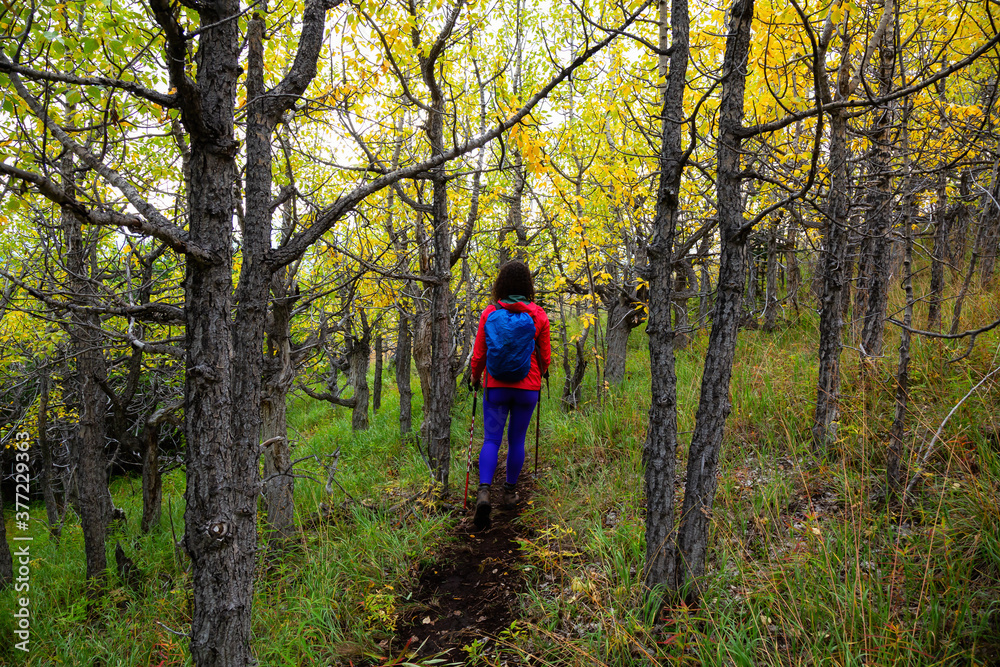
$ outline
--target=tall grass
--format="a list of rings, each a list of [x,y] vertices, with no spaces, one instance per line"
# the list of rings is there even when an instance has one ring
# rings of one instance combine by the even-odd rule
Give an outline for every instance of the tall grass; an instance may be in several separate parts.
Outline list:
[[[407,513],[391,509],[427,485],[428,470],[414,448],[399,438],[395,393],[390,393],[368,432],[350,433],[350,414],[310,400],[294,400],[290,406],[291,436],[297,440],[294,458],[319,457],[301,462],[295,492],[299,521],[308,524],[299,541],[275,550],[261,543],[253,620],[254,650],[261,665],[346,664],[366,654],[383,653],[382,643],[394,636],[396,619],[417,573],[415,564],[430,558],[453,518],[413,502],[404,503]],[[162,666],[191,664],[186,637],[191,611],[189,564],[173,545],[183,534],[183,471],[174,471],[164,477],[163,519],[147,536],[137,530],[142,511],[140,482],[133,478],[113,479],[111,489],[116,504],[126,512],[127,523],[114,529],[108,541],[109,590],[92,602],[86,596],[82,532],[78,519],[70,510],[60,543],[49,540],[41,505],[32,506],[31,581],[31,649],[28,655],[14,649],[12,615],[18,595],[11,589],[0,592],[0,664]],[[140,590],[129,590],[114,572],[114,546],[119,543],[144,573]],[[327,456],[340,449],[334,493],[325,493]]]
[[[530,520],[541,537],[523,544],[533,579],[520,640],[508,647],[521,657],[540,656],[544,664],[574,665],[691,664],[722,665],[915,665],[1000,664],[1000,516],[996,500],[1000,478],[1000,424],[996,384],[986,388],[956,411],[940,443],[921,469],[919,453],[946,414],[997,363],[998,335],[982,336],[971,356],[953,364],[943,362],[964,352],[964,343],[914,340],[908,438],[911,473],[921,472],[918,500],[910,506],[887,505],[879,500],[893,409],[896,331],[887,332],[886,357],[875,383],[855,381],[856,355],[846,348],[839,442],[827,453],[812,452],[809,432],[815,396],[817,317],[806,310],[776,332],[742,331],[731,386],[733,409],[726,428],[713,521],[706,593],[700,608],[673,607],[656,616],[646,605],[642,584],[643,540],[641,451],[648,400],[648,365],[641,350],[630,357],[630,378],[602,407],[591,403],[583,413],[559,418],[549,432],[555,456]],[[678,475],[684,472],[683,450],[692,426],[706,336],[702,335],[677,356],[679,420],[682,444]],[[979,294],[968,326],[982,325],[1000,314],[995,294]]]
[[[919,452],[949,411],[997,362],[1000,333],[984,334],[969,357],[952,364],[941,361],[964,353],[964,344],[914,339],[908,440],[911,471],[921,473],[915,503],[902,506],[878,502],[893,406],[896,331],[889,330],[885,358],[873,382],[855,380],[856,354],[846,349],[839,440],[830,452],[812,452],[809,429],[815,397],[817,317],[805,307],[774,332],[741,331],[731,389],[733,409],[724,436],[703,604],[698,608],[650,606],[643,587],[644,527],[642,453],[647,418],[650,370],[641,328],[632,334],[626,383],[598,396],[590,373],[581,410],[566,414],[558,408],[562,379],[555,364],[551,399],[543,398],[541,465],[534,498],[522,516],[521,563],[529,584],[515,623],[494,643],[469,645],[465,657],[471,664],[596,665],[997,665],[1000,656],[1000,399],[996,385],[985,385],[957,410],[925,462]],[[261,665],[348,665],[400,650],[391,641],[422,564],[433,562],[458,517],[420,500],[430,478],[417,448],[398,437],[397,393],[389,391],[368,432],[351,433],[349,413],[315,401],[295,398],[288,407],[300,473],[295,492],[302,539],[281,549],[261,548],[253,619],[254,649]],[[111,491],[128,518],[109,539],[109,562],[118,541],[145,574],[139,591],[130,590],[110,572],[108,593],[94,602],[86,601],[82,533],[71,511],[59,545],[48,540],[41,506],[32,507],[32,651],[27,657],[11,648],[14,591],[0,592],[0,663],[13,664],[181,665],[190,663],[186,638],[192,604],[187,562],[173,544],[183,533],[183,473],[175,470],[164,479],[164,517],[149,535],[138,533],[141,499],[138,479],[115,479]],[[703,333],[677,354],[680,455],[677,474],[683,477],[707,342]],[[453,418],[452,489],[461,488],[468,440],[469,392],[459,387]],[[966,302],[972,327],[1000,316],[1000,296],[985,292]],[[326,493],[326,466],[339,451],[333,493]]]

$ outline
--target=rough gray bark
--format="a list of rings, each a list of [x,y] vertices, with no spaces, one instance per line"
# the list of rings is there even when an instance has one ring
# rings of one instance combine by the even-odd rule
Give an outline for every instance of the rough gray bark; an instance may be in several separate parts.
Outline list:
[[[750,244],[748,252],[746,288],[744,292],[741,321],[741,326],[748,329],[755,330],[760,326],[757,319],[758,285],[758,262],[756,248],[756,244]],[[751,199],[753,194],[748,192],[747,199]]]
[[[208,262],[188,256],[185,296],[187,375],[185,388],[186,486],[185,546],[192,559],[193,602],[191,652],[196,665],[251,665],[255,662],[251,649],[251,614],[257,543],[257,502],[261,487],[260,456],[263,349],[272,273],[284,265],[269,258],[272,231],[271,144],[274,127],[315,75],[316,61],[322,41],[327,2],[312,0],[305,5],[296,60],[284,79],[271,90],[264,89],[262,40],[264,21],[255,15],[247,27],[246,208],[242,232],[242,263],[235,298],[235,320],[231,320],[232,304],[232,219],[236,207],[237,151],[234,123],[240,49],[239,3],[232,0],[198,4],[201,24],[213,26],[199,35],[196,84],[182,70],[188,45],[165,2],[154,0],[154,10],[167,35],[167,62],[173,62],[171,81],[181,96],[182,119],[191,137],[191,182],[188,203],[189,241],[207,253]]]
[[[370,332],[366,323],[362,337],[348,337],[349,382],[353,389],[352,405],[352,430],[357,431],[367,430],[369,426],[368,412],[369,400],[369,389],[367,377],[371,353],[370,340]]]
[[[677,586],[690,583],[690,600],[700,600],[708,546],[708,532],[715,492],[718,457],[726,419],[730,411],[729,386],[741,314],[742,299],[746,276],[746,242],[749,229],[743,215],[740,157],[746,71],[754,4],[753,0],[737,0],[732,5],[722,73],[723,80],[719,119],[717,186],[717,200],[721,247],[718,294],[705,362],[695,426],[689,451],[684,501],[678,527],[676,569]]]
[[[263,21],[255,16],[248,26],[246,211],[242,232],[243,261],[235,297],[236,315],[232,321],[232,222],[236,208],[237,152],[234,123],[240,51],[239,3],[234,0],[215,0],[197,5],[202,26],[212,26],[198,34],[196,79],[189,78],[186,66],[189,42],[164,0],[151,0],[155,18],[164,31],[171,85],[177,89],[183,124],[190,137],[190,185],[188,195],[187,272],[185,281],[186,375],[184,402],[187,476],[184,545],[192,560],[193,601],[190,646],[194,662],[200,667],[253,665],[250,623],[257,540],[256,521],[260,479],[261,392],[264,334],[271,273],[285,264],[268,258],[271,241],[271,137],[276,123],[312,80],[323,35],[327,2],[312,0],[305,5],[296,60],[284,79],[272,90],[263,89]]]
[[[563,412],[567,412],[577,409],[582,399],[582,383],[585,376],[587,361],[585,353],[585,342],[589,332],[589,327],[583,331],[580,338],[575,342],[576,358],[575,366],[571,371],[570,354],[570,346],[567,331],[562,292],[558,295],[559,303],[560,325],[559,330],[562,353],[561,357],[564,376],[564,383],[560,405]]]
[[[797,253],[798,231],[794,220],[789,220],[787,242],[785,248],[785,253],[788,281],[788,296],[797,316],[799,312],[799,292],[802,282],[801,270],[799,264]]]
[[[413,319],[413,333],[411,339],[411,344],[413,355],[413,359],[417,372],[424,404],[423,413],[420,428],[421,442],[426,441],[427,405],[428,398],[431,391],[431,365],[432,361],[431,348],[430,319],[427,310],[416,312]]]
[[[845,288],[849,279],[847,263],[849,197],[848,192],[849,184],[847,136],[847,115],[838,109],[830,114],[830,162],[831,184],[824,232],[822,281],[820,285],[820,315],[818,355],[819,360],[816,409],[812,428],[813,446],[816,451],[823,451],[836,439],[839,414],[840,362],[842,350],[842,341]],[[845,44],[838,81],[837,100],[844,99],[848,91],[848,62]]]
[[[906,301],[897,368],[894,418],[890,431],[890,439],[886,463],[886,480],[888,493],[895,497],[903,490],[908,474],[905,458],[905,430],[909,391],[909,374],[911,331],[914,299],[912,283],[912,226],[911,222],[912,196],[907,192],[904,203],[903,222],[905,253],[903,270]]]
[[[698,321],[698,327],[701,328],[705,326],[712,306],[711,297],[712,288],[708,257],[711,247],[714,234],[710,232],[704,235],[697,254],[700,259],[700,266],[698,286],[699,290]]]
[[[41,371],[40,384],[40,396],[37,423],[37,435],[39,447],[41,454],[41,468],[38,478],[41,484],[51,540],[56,544],[60,541],[62,522],[62,515],[55,493],[55,472],[52,455],[52,445],[48,436],[49,371],[44,367]]]
[[[526,248],[528,240],[523,223],[523,197],[526,181],[526,171],[520,151],[515,145],[510,148],[510,155],[508,167],[513,180],[511,192],[506,198],[508,202],[508,213],[505,226],[500,230],[498,261],[498,267],[512,259],[527,260]],[[506,240],[510,233],[515,233],[517,241],[513,256]]]
[[[769,227],[767,241],[767,264],[766,273],[765,304],[763,315],[763,329],[769,332],[775,330],[778,310],[777,282],[778,272],[778,248],[777,229],[778,223],[774,222]]]
[[[239,3],[234,0],[217,0],[202,6],[201,24],[215,26],[199,36],[197,83],[188,109],[181,113],[191,138],[191,173],[188,209],[189,239],[215,259],[209,263],[187,258],[185,286],[186,349],[185,416],[185,461],[187,474],[184,547],[191,558],[193,600],[190,645],[193,660],[199,667],[253,665],[250,624],[256,549],[256,502],[259,483],[257,464],[260,377],[242,377],[233,368],[234,355],[259,356],[263,341],[263,304],[250,302],[255,293],[242,284],[239,320],[245,321],[248,306],[259,308],[260,336],[253,341],[252,328],[232,328],[232,221],[235,208],[236,146],[234,127],[236,87],[240,46],[238,25]],[[169,39],[170,26],[175,26],[170,6],[156,2],[158,18],[168,33],[167,59],[186,60],[187,41]],[[254,221],[247,218],[243,275],[252,275],[260,260],[259,234],[254,234]],[[249,404],[253,409],[241,419],[235,419],[238,404]],[[247,132],[247,141],[256,140],[255,132]],[[248,169],[248,177],[264,169]]]
[[[0,590],[6,588],[13,580],[13,561],[6,534],[6,522],[2,519],[3,515],[3,494],[0,494]]]
[[[980,229],[978,233],[982,237],[979,246],[980,261],[979,272],[979,282],[982,287],[988,287],[992,280],[1000,239],[1000,204],[996,203],[1000,200],[1000,173],[995,165],[990,192],[991,197],[983,203],[983,214],[980,220]]]
[[[698,283],[697,277],[689,260],[685,258],[680,259],[675,251],[674,265],[675,271],[675,285],[672,295],[672,306],[674,321],[673,328],[674,332],[673,343],[675,350],[686,348],[690,341],[690,333],[691,329],[688,316],[688,301],[695,293],[694,288]]]
[[[967,168],[962,171],[959,183],[959,201],[954,211],[950,227],[950,238],[948,243],[949,257],[949,263],[953,281],[957,279],[965,260],[967,248],[967,240],[970,220],[971,188],[971,170]]]
[[[78,422],[77,432],[72,441],[71,456],[73,470],[72,481],[83,530],[88,580],[104,581],[107,566],[105,540],[113,509],[108,484],[105,451],[105,428],[108,399],[100,386],[107,381],[107,370],[102,351],[103,339],[99,314],[74,309],[71,314],[70,333],[70,353],[75,362],[75,375]],[[85,305],[94,305],[94,284],[90,280],[90,258],[94,248],[87,245],[83,236],[81,221],[67,209],[62,212],[68,288]],[[75,194],[76,185],[72,175],[75,165],[71,152],[63,160],[63,185],[66,192]]]
[[[674,331],[671,319],[674,282],[674,251],[679,209],[679,199],[684,160],[681,139],[684,94],[689,53],[689,17],[687,0],[672,0],[670,12],[671,52],[663,97],[663,120],[659,161],[660,169],[653,234],[647,249],[649,264],[649,314],[647,329],[651,373],[651,401],[646,439],[643,451],[644,481],[647,508],[645,523],[646,555],[644,581],[648,588],[663,586],[676,591],[681,581],[677,579],[673,492],[676,464],[677,436],[676,381],[674,350]],[[665,50],[666,27],[665,3],[660,3],[660,48]]]
[[[401,304],[398,314],[396,347],[395,352],[395,376],[397,389],[399,396],[399,419],[401,436],[407,437],[412,431],[412,400],[411,377],[411,340],[409,322],[409,318],[404,311],[404,305]]]
[[[607,348],[605,357],[604,380],[609,386],[619,385],[624,381],[626,368],[628,339],[632,330],[644,321],[644,313],[643,309],[630,302],[623,294],[609,300],[607,311],[607,327],[606,342]]]
[[[985,242],[985,227],[980,225],[974,241],[970,260],[962,286],[957,296],[954,304],[950,331],[950,335],[957,335],[961,326],[961,318],[964,301],[968,293],[978,263],[981,245]]]
[[[561,405],[564,412],[568,412],[578,408],[582,400],[582,385],[585,378],[587,363],[585,344],[590,329],[586,329],[580,339],[574,342],[575,356],[575,364],[571,373],[567,370],[570,366],[568,353],[564,355],[565,380],[562,393]]]
[[[142,450],[142,485],[143,511],[140,525],[142,532],[148,532],[160,521],[162,501],[162,484],[159,466],[159,438],[164,422],[178,426],[182,423],[176,413],[183,405],[182,400],[177,400],[154,411],[146,420],[138,443]]]
[[[854,317],[860,319],[862,327],[860,345],[863,370],[870,370],[882,355],[884,331],[890,275],[890,238],[892,205],[891,188],[892,126],[893,120],[892,103],[885,103],[875,108],[875,117],[869,133],[869,149],[867,157],[867,168],[865,228],[861,243]],[[896,59],[894,32],[895,22],[890,20],[889,27],[883,34],[878,47],[879,53],[878,77],[880,95],[886,95],[891,91]]]
[[[937,331],[941,325],[941,310],[945,285],[944,270],[944,263],[949,254],[948,241],[950,229],[944,174],[938,176],[937,199],[934,214],[934,220],[935,224],[931,260],[930,292],[928,296],[928,310],[927,331]]]
[[[372,392],[372,409],[373,415],[377,413],[381,406],[382,399],[384,344],[382,334],[380,333],[375,336],[375,353],[374,386]]]
[[[158,523],[161,515],[162,499],[162,482],[159,467],[159,451],[158,447],[159,425],[147,425],[143,432],[142,444],[142,487],[143,509],[140,526],[142,532],[147,533]]]
[[[294,381],[295,373],[291,356],[290,325],[293,297],[289,298],[285,293],[285,283],[279,271],[272,279],[273,304],[267,326],[267,344],[263,367],[261,411],[261,440],[263,446],[263,490],[267,527],[274,537],[285,538],[294,536],[294,480],[291,467],[291,448],[287,430],[287,395]]]
[[[262,369],[261,426],[260,440],[263,444],[263,490],[267,526],[273,537],[289,538],[295,535],[294,517],[295,513],[291,442],[288,437],[287,416],[287,396],[295,380],[298,357],[292,351],[291,324],[295,304],[299,297],[294,277],[295,269],[285,267],[274,273],[270,280],[271,308],[265,324],[266,346]],[[286,206],[282,237],[287,240],[293,225],[292,214]]]
[[[451,303],[450,282],[452,262],[452,233],[448,207],[448,187],[446,171],[443,164],[430,170],[432,186],[432,241],[433,253],[431,272],[434,280],[430,287],[430,308],[427,314],[430,343],[429,391],[424,397],[425,447],[440,494],[447,494],[449,483],[451,444],[450,440],[451,422],[450,413],[454,397],[455,381],[451,366],[452,336],[450,315]],[[430,103],[425,128],[432,156],[444,155],[444,134],[445,100],[436,71],[438,60],[445,48],[462,7],[462,3],[456,3],[446,20],[446,24],[429,50],[420,56],[420,67],[423,80],[430,93]]]
[[[294,495],[294,479],[291,466],[291,451],[287,435],[286,400],[273,400],[269,398],[264,400],[261,409],[261,439],[264,444],[263,469],[263,490],[267,528],[272,536],[280,539],[295,536],[294,516],[295,512]],[[276,391],[274,398],[284,399],[285,395]]]
[[[841,313],[842,319],[845,323],[850,322],[854,328],[856,324],[853,318],[857,315],[850,313],[852,300],[851,290],[854,283],[859,244],[857,231],[860,226],[855,218],[848,226],[848,237],[847,248],[845,252],[844,271],[844,285],[841,300]]]

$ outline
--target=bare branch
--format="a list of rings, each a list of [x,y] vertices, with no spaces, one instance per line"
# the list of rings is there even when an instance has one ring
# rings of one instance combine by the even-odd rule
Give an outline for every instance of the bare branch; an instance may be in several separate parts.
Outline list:
[[[176,95],[165,94],[130,81],[126,81],[100,76],[86,77],[63,73],[38,70],[18,65],[8,61],[0,61],[0,72],[17,74],[34,81],[45,81],[84,86],[100,86],[118,89],[131,93],[165,108],[174,108],[178,106]]]

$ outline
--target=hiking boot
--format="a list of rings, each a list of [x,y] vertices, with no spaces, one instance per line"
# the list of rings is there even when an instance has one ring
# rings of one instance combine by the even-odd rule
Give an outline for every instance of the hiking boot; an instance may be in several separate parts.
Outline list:
[[[516,485],[514,484],[504,483],[503,496],[503,509],[508,510],[513,509],[520,498],[516,491]]]
[[[477,496],[475,513],[473,523],[477,530],[483,530],[490,525],[490,515],[491,511],[490,496],[490,484],[480,484],[478,489]]]

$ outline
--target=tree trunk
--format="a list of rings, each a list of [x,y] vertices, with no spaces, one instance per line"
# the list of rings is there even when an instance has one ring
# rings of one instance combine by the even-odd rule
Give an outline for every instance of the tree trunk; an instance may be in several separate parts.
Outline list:
[[[418,375],[423,403],[423,412],[420,430],[421,441],[426,441],[428,409],[428,403],[431,390],[431,367],[432,363],[431,344],[430,317],[428,311],[420,311],[415,314],[413,335],[411,341],[414,361]]]
[[[974,241],[970,260],[963,283],[954,305],[950,331],[950,335],[957,335],[961,326],[961,316],[964,302],[969,290],[973,276],[976,270],[981,246],[985,241],[985,226],[980,225]]]
[[[950,237],[948,243],[949,266],[953,281],[957,281],[964,263],[967,246],[968,231],[970,220],[971,188],[970,182],[971,178],[970,170],[967,168],[962,171],[959,183],[959,201],[953,211],[950,223]]]
[[[523,194],[526,182],[524,165],[522,157],[516,145],[512,145],[508,165],[513,180],[511,193],[507,198],[509,207],[505,226],[500,230],[498,260],[498,267],[512,259],[527,260],[521,241],[525,235],[523,225]],[[507,239],[512,232],[516,234],[518,239],[515,252],[512,258]]]
[[[890,432],[890,443],[887,454],[886,470],[888,494],[896,497],[904,486],[908,475],[905,463],[905,425],[908,402],[910,349],[911,335],[909,328],[912,324],[914,298],[912,284],[912,226],[911,222],[912,200],[908,186],[904,186],[907,192],[904,204],[903,225],[905,246],[904,269],[904,283],[906,299],[897,370],[894,419]],[[935,252],[939,247],[935,243]]]
[[[705,326],[712,306],[711,297],[712,286],[709,271],[709,261],[708,256],[711,250],[712,242],[714,236],[714,232],[707,232],[703,237],[697,255],[700,261],[699,286],[698,327],[701,328]]]
[[[561,408],[564,413],[577,409],[582,399],[582,383],[585,376],[587,361],[585,353],[585,342],[589,332],[589,327],[584,330],[580,338],[575,342],[576,358],[575,368],[571,371],[569,345],[562,293],[560,291],[559,296],[560,329],[559,329],[562,351],[562,363],[564,374],[564,383],[562,393]]]
[[[162,501],[162,482],[159,467],[159,454],[158,445],[160,429],[159,424],[147,424],[143,430],[141,443],[143,447],[142,456],[142,487],[143,509],[140,527],[143,533],[147,533],[160,521]]]
[[[647,588],[663,586],[676,591],[680,583],[676,576],[676,556],[673,500],[677,443],[676,379],[674,351],[674,331],[671,319],[674,282],[674,250],[679,208],[679,197],[683,170],[681,138],[684,97],[689,50],[689,20],[687,0],[672,0],[669,20],[672,48],[663,96],[663,119],[659,160],[660,172],[653,234],[647,249],[649,261],[649,316],[646,328],[651,370],[651,401],[647,434],[643,450],[644,484],[647,507],[645,523],[646,544],[644,581]],[[666,51],[666,2],[660,1],[660,48]],[[661,72],[665,63],[660,59]]]
[[[752,245],[748,251],[748,258],[746,270],[747,276],[743,302],[743,312],[741,325],[750,329],[757,329],[759,325],[757,321],[758,292],[757,283],[758,285],[757,255],[755,245]]]
[[[859,246],[858,239],[858,233],[859,225],[857,220],[853,220],[848,226],[847,235],[848,240],[845,252],[843,293],[841,299],[841,316],[843,322],[850,323],[852,332],[856,326],[854,319],[856,314],[850,314],[852,299],[851,290],[856,279],[855,271]],[[849,316],[853,319],[848,320]]]
[[[802,281],[800,268],[797,255],[797,238],[798,230],[795,224],[794,220],[790,220],[788,226],[788,232],[787,243],[785,254],[788,278],[788,297],[791,302],[797,317],[799,313],[799,299],[798,295]]]
[[[814,451],[821,452],[836,440],[839,415],[840,361],[842,351],[843,305],[847,276],[845,268],[849,233],[847,219],[850,203],[848,193],[849,185],[847,135],[847,116],[838,110],[831,113],[830,148],[830,172],[832,176],[825,231],[822,279],[820,297],[820,315],[818,352],[819,364],[817,386],[817,400],[812,429]],[[846,90],[847,67],[841,67],[839,89]]]
[[[277,538],[289,538],[295,535],[294,516],[295,512],[294,493],[294,479],[291,466],[291,450],[287,435],[286,392],[277,392],[266,391],[267,399],[262,403],[261,416],[262,423],[261,439],[265,444],[263,462],[263,489],[266,511],[266,523],[271,535]]]
[[[673,346],[675,350],[686,348],[690,341],[690,324],[688,318],[688,296],[693,286],[692,280],[697,278],[692,268],[686,259],[675,263],[675,279],[674,290],[671,296],[674,320],[673,327]]]
[[[454,396],[454,378],[452,374],[450,361],[451,347],[450,294],[448,284],[450,269],[447,250],[450,245],[450,231],[446,216],[441,224],[435,226],[435,274],[440,282],[431,288],[431,310],[428,314],[431,344],[430,384],[428,393],[425,397],[425,413],[426,437],[425,446],[441,495],[447,494],[449,482],[451,444],[450,440],[451,424],[451,408]],[[443,179],[438,185],[443,189],[445,185]]]
[[[111,519],[113,508],[108,487],[107,464],[104,450],[106,417],[108,399],[101,386],[107,379],[100,319],[97,314],[72,310],[70,327],[71,353],[76,366],[78,428],[72,452],[73,478],[83,531],[88,580],[104,581],[107,566],[105,543],[107,527]],[[63,209],[62,220],[66,245],[66,264],[70,289],[84,305],[93,305],[94,287],[90,279],[90,256],[96,250],[86,246],[80,221],[67,209]],[[75,195],[74,164],[71,153],[67,153],[62,166],[65,192]]]
[[[3,494],[0,492],[0,591],[4,590],[13,580],[13,561],[6,534],[6,523],[3,512]]]
[[[395,372],[396,384],[399,396],[399,413],[400,433],[404,438],[412,432],[412,400],[411,377],[411,339],[409,323],[409,318],[401,306],[398,313],[397,336],[395,355]]]
[[[763,327],[765,331],[772,332],[776,327],[776,322],[778,307],[777,287],[778,261],[777,238],[777,222],[770,225],[768,230],[765,305],[763,316]]]
[[[930,293],[928,297],[928,312],[927,331],[937,331],[941,325],[941,309],[945,284],[944,271],[944,263],[949,254],[948,245],[949,232],[950,233],[945,179],[943,175],[938,175],[937,200],[935,211],[935,230],[933,242],[930,283]]]
[[[49,373],[47,369],[42,369],[40,380],[40,399],[38,411],[37,435],[41,456],[41,470],[38,478],[41,483],[51,542],[58,544],[60,540],[62,523],[62,515],[55,493],[55,470],[52,457],[51,445],[48,436]]]
[[[219,0],[201,5],[201,24],[213,26],[199,36],[197,77],[201,118],[184,117],[191,133],[191,174],[188,207],[189,240],[215,257],[214,261],[187,260],[185,281],[186,357],[185,407],[186,470],[185,547],[191,557],[193,602],[190,647],[194,663],[200,667],[254,665],[250,644],[252,594],[256,560],[260,389],[260,367],[252,368],[252,361],[261,357],[268,281],[259,275],[264,250],[259,225],[248,210],[243,242],[244,252],[236,328],[232,324],[232,231],[236,175],[234,123],[240,42],[238,16],[242,10],[236,0]],[[247,169],[249,202],[252,178],[270,178],[270,168]],[[248,156],[256,154],[249,144],[260,139],[249,127],[246,135]],[[242,359],[251,368],[234,369],[234,359]],[[253,196],[261,198],[270,194],[257,185]]]
[[[262,360],[261,421],[260,443],[267,443],[263,448],[263,490],[267,526],[272,536],[281,539],[293,538],[296,534],[294,522],[295,510],[291,443],[288,437],[287,416],[287,398],[296,377],[296,364],[292,357],[291,322],[295,303],[299,297],[293,270],[286,267],[274,273],[270,280],[271,308],[266,324],[266,353]],[[286,212],[284,236],[291,228],[291,218]]]
[[[454,397],[455,381],[451,367],[452,336],[450,315],[451,301],[450,283],[452,230],[448,207],[448,184],[444,164],[431,170],[432,192],[432,244],[434,252],[431,269],[434,280],[430,287],[430,309],[427,313],[430,343],[429,391],[424,396],[425,447],[440,494],[447,495],[449,484],[451,441],[451,409]],[[450,33],[450,27],[443,30],[428,56],[421,56],[421,73],[431,97],[426,124],[426,135],[433,155],[444,154],[444,133],[445,99],[437,78],[436,64]],[[461,6],[456,6],[453,10],[455,18]],[[449,21],[448,25],[454,28],[454,21]]]
[[[995,168],[994,178],[991,187],[991,196],[983,207],[984,213],[981,219],[981,226],[982,242],[979,247],[980,255],[980,285],[987,288],[992,281],[998,248],[998,238],[1000,238],[1000,206],[997,202],[1000,197],[1000,176]]]
[[[572,373],[566,372],[562,395],[561,405],[564,412],[568,412],[578,408],[582,400],[582,385],[585,378],[587,363],[585,344],[589,328],[574,344],[576,359],[574,368]],[[569,369],[568,354],[563,368]]]
[[[868,167],[867,184],[865,232],[862,238],[859,263],[855,318],[860,318],[862,326],[860,346],[863,371],[871,370],[882,354],[885,317],[890,276],[891,184],[892,125],[893,121],[891,103],[885,103],[877,109],[873,126],[870,132],[870,146],[867,162]],[[890,22],[890,29],[886,30],[879,46],[880,61],[878,78],[880,95],[888,95],[892,86],[895,64],[894,22]]]
[[[383,338],[381,332],[375,336],[375,358],[374,385],[372,395],[372,412],[374,416],[381,407],[382,393],[382,384],[384,348]]]
[[[723,66],[723,83],[719,117],[717,199],[721,244],[718,295],[705,361],[699,404],[689,453],[684,502],[678,528],[676,568],[678,585],[690,584],[690,601],[700,600],[708,545],[708,532],[716,486],[717,463],[726,419],[730,411],[729,386],[741,314],[743,290],[746,280],[746,239],[750,229],[746,227],[742,209],[740,152],[742,140],[739,131],[742,125],[746,71],[743,66],[748,56],[754,0],[737,0],[733,3]]]
[[[622,297],[611,299],[607,311],[607,330],[606,341],[607,347],[604,372],[604,380],[610,387],[619,385],[624,382],[627,358],[627,346],[631,331],[642,322],[642,311],[636,309]]]
[[[349,338],[348,356],[349,364],[349,382],[353,389],[352,431],[363,431],[369,428],[368,410],[369,402],[369,388],[367,380],[367,374],[370,362],[371,350],[369,342],[370,334],[367,327],[361,338]]]

